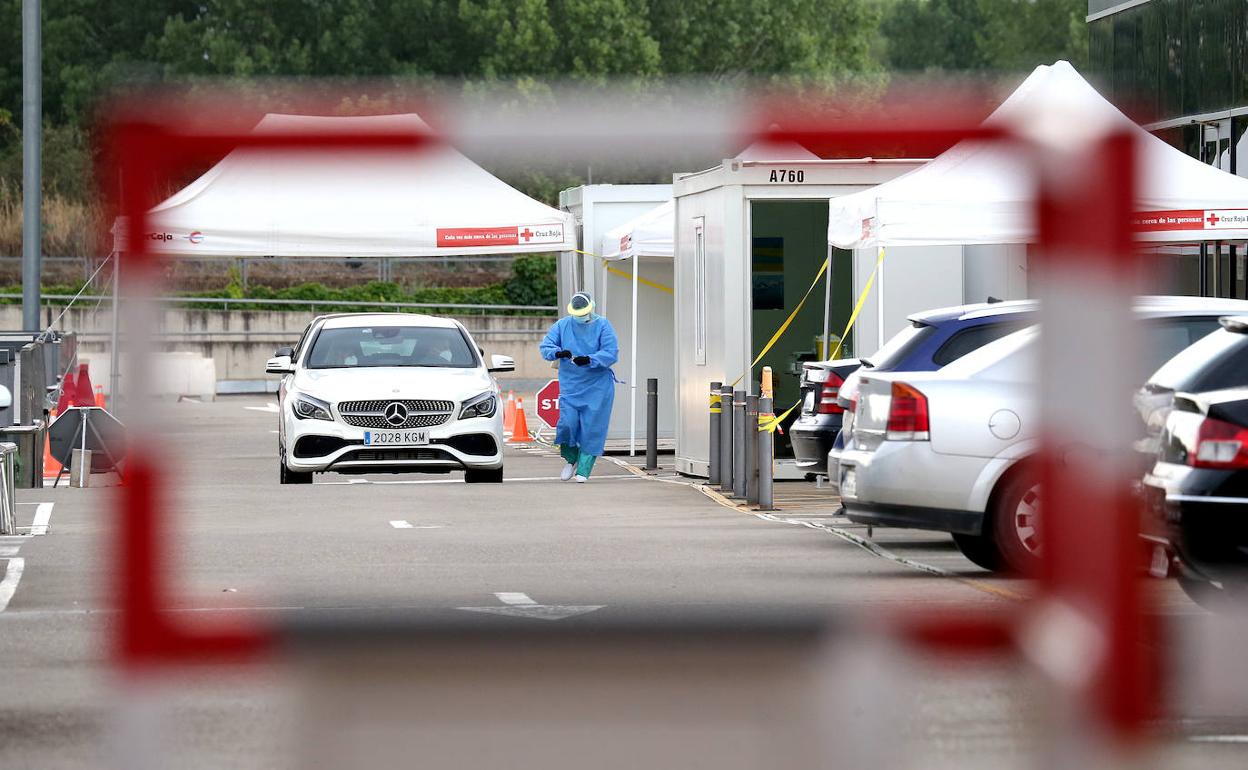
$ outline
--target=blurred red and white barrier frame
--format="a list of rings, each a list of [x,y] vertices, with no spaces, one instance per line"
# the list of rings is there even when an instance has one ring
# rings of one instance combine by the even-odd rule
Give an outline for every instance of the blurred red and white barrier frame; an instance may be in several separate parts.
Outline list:
[[[1010,143],[1034,160],[1038,237],[1032,261],[1044,301],[1040,372],[1045,438],[1039,460],[1045,500],[1044,569],[1038,598],[1006,612],[883,619],[887,632],[928,650],[953,653],[1016,649],[1039,667],[1065,696],[1062,712],[1071,726],[1097,734],[1102,747],[1131,746],[1157,706],[1160,663],[1146,612],[1146,597],[1136,570],[1137,509],[1131,498],[1127,468],[1119,448],[1128,444],[1128,402],[1135,345],[1129,310],[1139,268],[1131,228],[1136,175],[1134,139],[1125,133],[1094,136],[1078,149],[1053,147],[991,127],[936,120],[910,124],[804,120],[786,124],[780,115],[764,115],[757,130],[738,130],[737,136],[838,147],[850,155],[870,155],[884,148],[947,146],[965,139]],[[173,665],[256,660],[273,651],[282,633],[278,625],[250,619],[246,622],[171,612],[171,557],[166,473],[158,459],[156,445],[138,439],[132,445],[125,489],[118,497],[117,548],[120,612],[112,654],[125,672],[149,672]],[[346,152],[403,151],[434,140],[431,136],[402,133],[254,133],[230,129],[214,130],[209,122],[180,125],[148,111],[124,113],[109,125],[103,159],[111,167],[105,177],[121,181],[117,210],[123,217],[131,250],[122,256],[122,275],[131,297],[154,275],[159,260],[146,236],[152,194],[159,184],[238,147]],[[1072,435],[1083,441],[1077,452],[1070,447]]]

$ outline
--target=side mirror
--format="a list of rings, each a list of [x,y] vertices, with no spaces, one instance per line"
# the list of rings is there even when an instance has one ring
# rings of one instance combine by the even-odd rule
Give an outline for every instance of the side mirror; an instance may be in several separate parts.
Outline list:
[[[0,385],[0,409],[8,408],[12,406],[12,395],[9,389],[5,385]]]
[[[499,372],[508,372],[516,370],[513,357],[494,354],[491,357],[491,364],[487,371],[492,373]]]
[[[285,346],[277,349],[274,354],[275,357],[285,357],[290,358],[293,354],[293,347],[289,346]]]
[[[294,367],[289,355],[279,355],[267,361],[265,370],[266,374],[273,374],[282,375],[294,373]],[[290,348],[284,348],[286,351]]]

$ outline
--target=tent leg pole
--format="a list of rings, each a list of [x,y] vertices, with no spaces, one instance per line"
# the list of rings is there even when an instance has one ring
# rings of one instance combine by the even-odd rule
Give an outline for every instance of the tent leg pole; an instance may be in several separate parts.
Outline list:
[[[636,442],[637,371],[638,329],[638,289],[639,263],[640,257],[634,254],[633,258],[632,285],[631,347],[630,360],[630,438],[629,457],[635,456]]]
[[[825,277],[825,286],[824,309],[822,340],[822,355],[819,357],[825,360],[830,357],[830,321],[833,272],[832,258],[833,254],[833,247],[829,245],[827,251],[827,257],[828,265]]]
[[[118,410],[120,367],[119,342],[120,314],[119,288],[120,284],[120,255],[119,251],[113,251],[110,257],[113,261],[112,314],[110,337],[110,356],[109,391],[107,398],[107,403],[115,415]]]

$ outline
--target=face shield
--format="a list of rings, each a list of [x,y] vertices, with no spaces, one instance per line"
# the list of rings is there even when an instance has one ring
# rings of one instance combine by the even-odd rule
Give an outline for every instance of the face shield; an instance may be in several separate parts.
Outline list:
[[[592,299],[586,292],[579,292],[573,295],[567,306],[568,313],[582,323],[587,323],[593,320],[593,316],[594,304]]]

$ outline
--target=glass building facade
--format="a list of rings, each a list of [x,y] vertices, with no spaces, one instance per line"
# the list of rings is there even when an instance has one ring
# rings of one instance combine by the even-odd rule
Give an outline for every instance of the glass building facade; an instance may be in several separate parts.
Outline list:
[[[1231,173],[1248,177],[1248,22],[1248,0],[1088,0],[1090,74],[1105,96],[1142,122],[1164,140],[1188,154]],[[1221,244],[1174,255],[1173,288],[1195,294],[1246,297],[1244,244]]]

